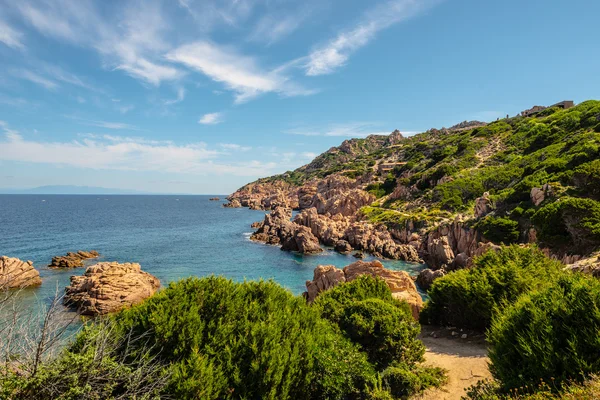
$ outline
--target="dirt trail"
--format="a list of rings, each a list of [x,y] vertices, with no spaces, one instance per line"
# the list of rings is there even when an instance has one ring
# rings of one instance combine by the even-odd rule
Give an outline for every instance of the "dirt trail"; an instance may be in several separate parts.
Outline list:
[[[428,365],[441,367],[447,370],[448,382],[445,386],[439,389],[429,390],[420,395],[413,398],[415,400],[458,400],[465,395],[465,389],[483,379],[491,377],[488,367],[488,361],[486,344],[482,337],[476,337],[461,339],[460,335],[452,337],[451,332],[443,328],[435,330],[424,327],[420,338],[427,348],[425,358]],[[433,331],[437,337],[432,336]]]

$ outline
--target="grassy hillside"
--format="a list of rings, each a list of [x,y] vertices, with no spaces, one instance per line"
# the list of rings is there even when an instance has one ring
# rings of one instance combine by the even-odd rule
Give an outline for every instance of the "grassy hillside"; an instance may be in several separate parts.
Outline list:
[[[261,180],[262,182],[281,180],[297,186],[338,172],[367,182],[365,189],[379,198],[375,206],[363,209],[364,216],[374,222],[395,223],[414,216],[437,219],[451,218],[458,213],[472,214],[475,199],[488,191],[496,212],[478,223],[484,232],[497,236],[490,240],[506,242],[523,241],[527,231],[534,225],[541,243],[566,252],[587,252],[590,248],[600,246],[600,101],[587,101],[567,110],[549,108],[531,117],[517,117],[504,119],[487,124],[476,123],[474,128],[466,122],[449,129],[435,129],[404,139],[396,132],[389,136],[373,136],[363,139],[348,140],[320,155],[311,163],[294,171]],[[548,183],[544,202],[535,207],[529,196],[533,187],[540,188]],[[392,171],[380,173],[378,167],[379,163],[398,163]],[[405,188],[402,196],[389,196],[399,185]]]

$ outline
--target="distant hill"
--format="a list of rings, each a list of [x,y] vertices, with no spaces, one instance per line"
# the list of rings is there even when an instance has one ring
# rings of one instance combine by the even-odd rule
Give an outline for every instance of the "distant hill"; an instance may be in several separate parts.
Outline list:
[[[0,193],[9,194],[75,194],[93,195],[124,194],[148,194],[150,193],[131,190],[99,187],[85,186],[61,185],[50,185],[46,186],[42,186],[34,188],[26,189],[2,190]]]

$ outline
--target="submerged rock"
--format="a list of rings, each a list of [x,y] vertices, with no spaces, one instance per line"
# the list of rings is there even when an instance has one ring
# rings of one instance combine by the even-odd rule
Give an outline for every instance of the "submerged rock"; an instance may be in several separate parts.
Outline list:
[[[13,258],[5,256],[0,256],[0,289],[5,289],[22,288],[41,285],[42,281],[38,271],[34,269],[32,261],[23,261],[17,258]]]
[[[350,282],[362,275],[368,274],[372,276],[382,278],[386,283],[390,289],[393,297],[407,302],[411,308],[414,319],[418,319],[419,313],[423,306],[423,302],[411,277],[404,271],[394,271],[386,269],[380,261],[375,260],[371,262],[357,261],[345,267],[341,270],[333,266],[318,266],[314,271],[313,281],[306,281],[307,290],[304,295],[308,302],[314,301],[318,294],[339,284],[345,282]]]
[[[66,287],[64,301],[66,305],[77,308],[82,315],[94,316],[108,314],[139,303],[154,294],[160,286],[160,281],[152,275],[141,270],[141,266],[136,263],[103,262],[88,267],[83,276],[70,276],[70,286]]]
[[[73,252],[69,252],[64,256],[56,256],[52,258],[51,264],[48,265],[49,268],[70,268],[83,267],[84,265],[83,261],[87,259],[97,258],[100,254],[96,251],[93,250],[88,252],[84,251]]]

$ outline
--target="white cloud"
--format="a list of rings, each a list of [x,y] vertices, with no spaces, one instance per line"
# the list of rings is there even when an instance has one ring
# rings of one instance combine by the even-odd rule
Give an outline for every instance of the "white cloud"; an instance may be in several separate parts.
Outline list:
[[[0,160],[50,164],[89,169],[129,171],[144,171],[182,173],[201,175],[216,174],[214,175],[262,176],[272,173],[278,164],[260,162],[255,160],[229,164],[219,163],[216,159],[222,153],[211,149],[203,142],[181,145],[177,145],[170,142],[148,141],[141,139],[121,137],[89,135],[81,141],[59,142],[45,142],[25,139],[17,131],[10,129],[5,122],[0,121],[0,127],[4,132],[5,139],[0,141]],[[55,157],[58,153],[62,157]]]
[[[166,105],[170,105],[178,103],[184,100],[185,98],[186,91],[185,90],[183,87],[179,87],[177,90],[177,97],[174,99],[165,100],[164,103]]]
[[[119,107],[118,108],[118,109],[121,114],[125,114],[130,111],[134,109],[136,107],[133,105],[124,105]]]
[[[198,122],[199,124],[210,125],[214,125],[223,122],[223,113],[217,112],[213,113],[209,113],[205,114],[200,118]]]
[[[119,122],[113,122],[97,120],[90,120],[70,115],[65,115],[65,117],[75,120],[84,125],[98,127],[115,130],[130,130],[137,131],[140,129],[133,125],[128,124]]]
[[[359,23],[351,29],[343,32],[327,43],[317,48],[309,54],[305,66],[307,76],[314,76],[328,74],[345,65],[351,54],[371,41],[379,31],[383,30],[395,24],[411,18],[426,10],[441,0],[387,0],[364,14]]]
[[[217,82],[224,84],[226,88],[236,93],[235,102],[240,103],[265,93],[274,92],[287,96],[307,95],[315,92],[300,87],[281,74],[281,69],[270,71],[264,71],[258,67],[254,58],[240,54],[232,48],[221,47],[206,41],[199,41],[191,44],[184,45],[168,53],[165,57],[170,61],[183,64],[202,73]]]
[[[307,136],[345,137],[356,138],[363,138],[372,135],[389,135],[392,131],[387,131],[375,130],[377,124],[366,122],[353,122],[355,123],[337,124],[333,124],[323,127],[302,127],[285,130],[284,133],[289,134]]]
[[[109,14],[120,18],[110,21],[105,19],[95,7],[95,3],[87,1],[77,1],[59,0],[54,2],[32,3],[24,1],[17,3],[16,7],[26,21],[44,35],[64,40],[82,46],[86,46],[96,50],[103,56],[105,66],[114,70],[120,70],[135,78],[157,86],[164,80],[176,80],[184,76],[179,69],[160,63],[161,55],[171,47],[163,38],[163,33],[170,28],[163,18],[164,14],[158,1],[130,2]],[[117,7],[125,3],[118,2]]]
[[[225,24],[231,26],[235,26],[249,17],[253,9],[259,2],[256,0],[178,0],[179,6],[185,9],[194,19],[199,29],[207,31],[212,29],[217,24]]]
[[[27,70],[13,70],[12,72],[13,76],[32,82],[45,88],[49,90],[55,90],[59,88],[59,84],[54,81],[44,77],[34,72]]]
[[[7,24],[4,21],[0,20],[0,42],[3,43],[7,46],[16,49],[23,49],[24,45],[22,42],[22,38],[23,34],[17,31]]]
[[[255,25],[249,37],[251,41],[259,42],[263,42],[270,45],[279,41],[299,28],[302,23],[312,12],[312,8],[306,6],[302,6],[297,10],[287,10],[284,12],[269,13],[262,16]]]
[[[224,149],[228,150],[245,152],[249,151],[253,148],[249,146],[243,146],[238,144],[224,143],[220,143],[219,146]]]

